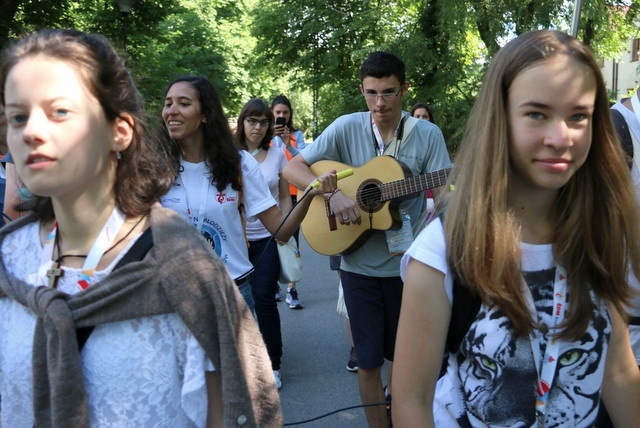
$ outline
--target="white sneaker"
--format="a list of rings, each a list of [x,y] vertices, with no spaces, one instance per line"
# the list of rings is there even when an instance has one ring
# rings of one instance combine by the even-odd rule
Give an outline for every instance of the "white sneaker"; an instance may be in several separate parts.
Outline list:
[[[275,380],[275,384],[277,389],[280,389],[282,385],[280,374],[280,370],[273,370],[273,372]]]
[[[290,308],[293,309],[301,309],[305,306],[300,302],[296,288],[288,288],[287,290],[286,299],[286,303],[288,303]]]

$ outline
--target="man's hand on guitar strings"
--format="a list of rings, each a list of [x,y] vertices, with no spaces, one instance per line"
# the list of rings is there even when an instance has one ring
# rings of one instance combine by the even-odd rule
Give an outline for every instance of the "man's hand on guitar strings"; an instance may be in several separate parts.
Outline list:
[[[361,212],[354,200],[351,199],[342,192],[338,192],[333,194],[329,201],[331,211],[343,225],[356,224],[361,224]]]

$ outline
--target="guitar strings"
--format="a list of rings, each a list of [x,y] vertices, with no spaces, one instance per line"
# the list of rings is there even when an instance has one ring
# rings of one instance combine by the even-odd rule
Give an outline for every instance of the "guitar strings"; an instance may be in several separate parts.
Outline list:
[[[410,193],[417,193],[435,187],[442,179],[446,180],[451,170],[452,169],[446,169],[442,170],[436,171],[428,174],[437,175],[437,178],[427,177],[424,175],[409,177],[405,179],[396,180],[391,182],[382,184],[374,189],[364,189],[359,193],[364,199],[368,199],[377,194],[383,195],[383,187],[389,190],[390,197],[384,200],[392,199],[395,197],[394,188],[399,186],[411,188],[412,185],[417,185],[421,188],[423,182],[427,184],[426,188]],[[401,194],[405,192],[397,192]]]
[[[395,193],[406,194],[406,192],[401,190],[396,192],[397,189],[392,188],[396,182],[391,182],[382,185],[373,189],[363,189],[359,194],[365,199],[369,199],[377,195],[381,195],[385,193],[383,187],[386,188],[387,192],[391,196],[386,200],[390,199],[394,199]],[[428,187],[412,192],[411,191],[408,193],[418,193],[424,190],[430,189],[434,187],[435,183],[428,183]],[[403,179],[399,181],[404,181]],[[405,187],[407,185],[402,185]]]

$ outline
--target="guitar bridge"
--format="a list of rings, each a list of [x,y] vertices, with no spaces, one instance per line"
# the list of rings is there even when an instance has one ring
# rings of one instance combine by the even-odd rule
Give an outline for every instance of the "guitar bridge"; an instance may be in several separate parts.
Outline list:
[[[329,231],[333,231],[337,230],[337,224],[336,220],[335,215],[331,210],[328,197],[327,199],[326,197],[324,201],[325,202],[325,206],[326,214],[329,225]]]

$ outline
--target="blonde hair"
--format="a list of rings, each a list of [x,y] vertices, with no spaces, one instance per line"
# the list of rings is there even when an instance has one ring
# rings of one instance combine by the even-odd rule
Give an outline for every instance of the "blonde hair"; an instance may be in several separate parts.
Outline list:
[[[640,241],[637,210],[632,180],[612,123],[606,89],[598,64],[589,49],[579,41],[559,31],[539,30],[523,34],[503,47],[492,60],[468,122],[452,179],[457,186],[450,198],[445,219],[448,259],[458,278],[481,296],[484,302],[495,305],[511,320],[518,335],[527,334],[535,326],[521,289],[522,277],[520,263],[520,227],[507,203],[509,179],[509,153],[508,92],[513,81],[520,72],[557,55],[566,55],[591,69],[597,88],[592,123],[592,144],[585,163],[560,191],[557,199],[553,246],[556,260],[566,268],[570,286],[568,313],[561,336],[575,338],[584,332],[592,313],[590,291],[614,304],[617,310],[623,313],[632,293],[627,282],[629,262],[636,273],[640,271]]]

